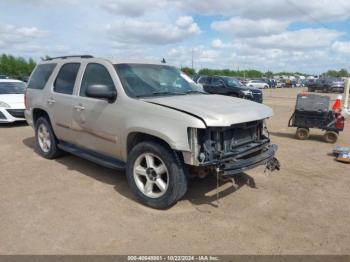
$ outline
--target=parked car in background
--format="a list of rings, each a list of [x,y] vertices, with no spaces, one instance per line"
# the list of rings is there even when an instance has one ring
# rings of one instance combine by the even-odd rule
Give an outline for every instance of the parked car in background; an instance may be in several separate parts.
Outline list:
[[[262,91],[256,88],[248,87],[244,85],[237,79],[232,77],[220,76],[204,76],[199,78],[198,79],[198,83],[202,85],[205,92],[212,94],[217,94],[231,96],[251,100],[260,103],[264,102],[263,101]]]
[[[277,146],[270,143],[265,120],[273,115],[272,108],[247,100],[219,95],[212,95],[198,91],[196,86],[192,81],[188,81],[178,69],[169,65],[118,61],[96,58],[89,56],[76,56],[54,58],[38,64],[31,75],[26,94],[26,109],[25,114],[27,121],[35,130],[35,139],[38,153],[45,158],[53,159],[59,156],[61,150],[66,151],[108,167],[126,171],[127,179],[131,190],[140,202],[151,207],[163,209],[171,206],[185,195],[188,185],[188,168],[191,167],[191,174],[216,174],[229,177],[260,165],[272,170],[280,167],[275,157]]]
[[[6,79],[9,78],[5,75],[0,75],[0,79]]]
[[[283,81],[281,80],[277,80],[276,83],[276,88],[283,88],[285,85]]]
[[[328,92],[340,92],[340,93],[344,92],[345,85],[344,81],[340,78],[320,78],[313,82],[308,82],[308,91],[311,92],[319,91],[327,93]]]
[[[24,94],[26,86],[24,82],[18,80],[6,79],[0,79],[0,123],[11,123],[17,121],[25,121],[24,114],[25,105],[24,102]]]
[[[267,84],[265,81],[261,80],[251,80],[246,83],[247,88],[248,87],[250,87],[262,89],[269,88],[268,82]]]
[[[275,88],[276,86],[276,81],[273,79],[269,79],[267,78],[262,80],[267,83],[270,89],[271,88]]]

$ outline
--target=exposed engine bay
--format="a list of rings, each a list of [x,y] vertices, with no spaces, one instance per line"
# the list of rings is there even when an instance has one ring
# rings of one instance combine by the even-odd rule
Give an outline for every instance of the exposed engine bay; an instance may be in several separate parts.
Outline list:
[[[202,167],[217,166],[220,170],[229,174],[234,174],[239,173],[256,166],[265,164],[270,169],[279,169],[279,162],[273,158],[278,146],[270,144],[269,136],[264,120],[259,120],[240,124],[236,124],[229,127],[209,127],[205,129],[190,129],[189,132],[190,143],[194,152],[198,166]],[[277,164],[272,165],[273,162]]]

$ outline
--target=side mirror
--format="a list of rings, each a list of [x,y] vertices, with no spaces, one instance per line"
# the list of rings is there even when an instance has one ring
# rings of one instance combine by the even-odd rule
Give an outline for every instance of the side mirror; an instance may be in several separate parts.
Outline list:
[[[88,86],[85,92],[86,96],[89,97],[98,99],[102,99],[106,100],[110,103],[112,103],[116,100],[117,96],[117,95],[116,91],[112,91],[109,89],[111,88],[106,85],[94,84],[96,85],[92,85]]]

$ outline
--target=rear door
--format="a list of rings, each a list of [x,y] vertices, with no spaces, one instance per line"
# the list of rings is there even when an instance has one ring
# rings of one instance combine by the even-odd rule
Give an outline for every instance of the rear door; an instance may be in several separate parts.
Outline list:
[[[71,128],[72,120],[73,104],[75,99],[73,93],[76,83],[77,76],[80,68],[80,63],[67,63],[62,65],[53,84],[52,90],[46,102],[52,116],[54,126],[53,126],[56,136],[60,139],[69,142],[74,142],[74,134]]]

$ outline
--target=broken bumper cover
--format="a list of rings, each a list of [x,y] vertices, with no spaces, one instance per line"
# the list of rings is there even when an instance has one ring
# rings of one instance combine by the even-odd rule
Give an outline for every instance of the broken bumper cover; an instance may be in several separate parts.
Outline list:
[[[244,172],[245,171],[251,169],[260,165],[264,165],[269,166],[268,163],[275,160],[275,155],[277,151],[277,145],[273,144],[269,144],[264,151],[259,154],[249,158],[241,159],[234,159],[236,158],[222,160],[219,164],[219,170],[225,174],[223,175],[232,175]]]

